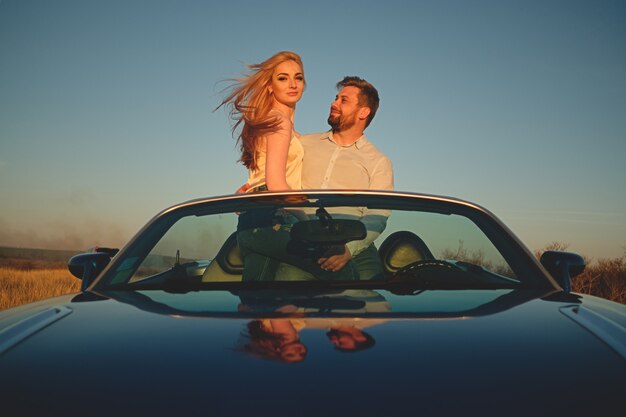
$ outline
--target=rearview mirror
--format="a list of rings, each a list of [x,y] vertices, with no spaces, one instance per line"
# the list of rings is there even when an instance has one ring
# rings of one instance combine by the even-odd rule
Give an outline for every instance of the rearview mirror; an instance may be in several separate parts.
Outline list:
[[[313,243],[333,245],[338,244],[344,244],[351,241],[364,239],[366,236],[366,229],[363,223],[357,220],[337,219],[327,219],[323,220],[313,220],[297,222],[293,226],[291,232],[291,237],[293,240]]]
[[[345,244],[351,241],[363,239],[366,237],[366,229],[363,223],[357,220],[337,219],[330,219],[326,218],[322,220],[301,221],[293,225],[290,233],[291,239],[287,246],[287,252],[307,258],[318,258],[341,254],[345,252]]]

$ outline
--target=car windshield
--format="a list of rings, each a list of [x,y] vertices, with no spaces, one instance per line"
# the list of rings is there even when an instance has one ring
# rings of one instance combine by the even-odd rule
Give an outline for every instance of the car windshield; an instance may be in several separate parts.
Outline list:
[[[545,280],[515,239],[491,214],[474,205],[444,199],[352,194],[286,194],[282,193],[192,202],[165,211],[145,227],[113,260],[96,286],[103,289],[164,289],[184,291],[225,284],[246,287],[279,285],[312,286],[336,285],[393,286],[411,291],[421,288],[447,289],[480,288],[518,288],[545,285]]]

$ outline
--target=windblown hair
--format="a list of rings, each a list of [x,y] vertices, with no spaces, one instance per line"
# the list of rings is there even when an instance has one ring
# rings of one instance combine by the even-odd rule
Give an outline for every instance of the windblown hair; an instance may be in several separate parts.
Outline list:
[[[267,331],[263,326],[260,320],[253,320],[247,324],[247,332],[243,335],[246,340],[241,348],[237,350],[257,358],[279,362],[291,363],[281,355],[282,349],[286,346],[281,336]],[[304,355],[298,362],[305,359],[306,351]]]
[[[361,78],[356,76],[346,76],[342,81],[338,82],[336,86],[338,90],[344,87],[352,86],[359,88],[359,105],[370,108],[370,113],[367,119],[365,127],[369,126],[375,115],[379,106],[379,95],[377,90],[372,84]]]
[[[272,97],[268,89],[271,84],[273,74],[275,67],[284,62],[290,60],[295,62],[303,69],[302,60],[298,54],[288,51],[281,51],[259,64],[245,65],[251,72],[242,78],[232,79],[233,84],[226,88],[232,90],[216,109],[224,106],[228,106],[230,118],[234,121],[232,129],[233,136],[237,135],[237,142],[240,146],[241,156],[239,161],[249,169],[257,169],[256,154],[260,146],[260,139],[264,136],[278,130],[280,123],[278,117],[269,114],[272,107]],[[240,127],[240,132],[236,134]]]
[[[363,331],[361,331],[365,339],[364,341],[355,341],[355,347],[352,349],[343,348],[335,346],[335,349],[342,352],[348,353],[361,351],[373,347],[376,343],[374,338],[369,334]],[[340,333],[341,331],[331,329],[331,330],[326,333],[329,337],[330,335]]]

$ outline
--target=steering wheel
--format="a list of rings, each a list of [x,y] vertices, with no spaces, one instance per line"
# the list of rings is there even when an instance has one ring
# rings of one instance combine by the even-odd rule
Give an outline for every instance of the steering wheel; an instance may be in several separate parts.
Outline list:
[[[443,269],[457,271],[463,271],[461,268],[447,261],[436,259],[429,259],[427,260],[420,260],[409,264],[399,269],[394,275],[412,274],[429,269]]]
[[[395,292],[406,294],[414,293],[414,290],[420,288],[449,288],[450,286],[457,287],[467,284],[470,278],[464,270],[458,266],[443,260],[432,259],[428,260],[422,260],[411,263],[400,269],[391,277],[390,284],[398,286]]]

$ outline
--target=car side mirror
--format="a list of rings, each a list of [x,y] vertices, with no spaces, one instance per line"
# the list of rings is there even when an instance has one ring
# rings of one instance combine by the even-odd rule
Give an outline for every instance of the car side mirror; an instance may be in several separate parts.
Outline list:
[[[104,269],[117,251],[116,249],[112,249],[102,248],[106,250],[102,251],[85,253],[73,256],[68,262],[68,268],[71,274],[82,280],[81,289],[83,293],[86,289]]]
[[[552,276],[556,280],[560,283],[566,293],[571,292],[571,279],[581,274],[585,268],[585,261],[580,255],[573,253],[557,251],[546,251],[541,255],[540,262],[544,267]]]

